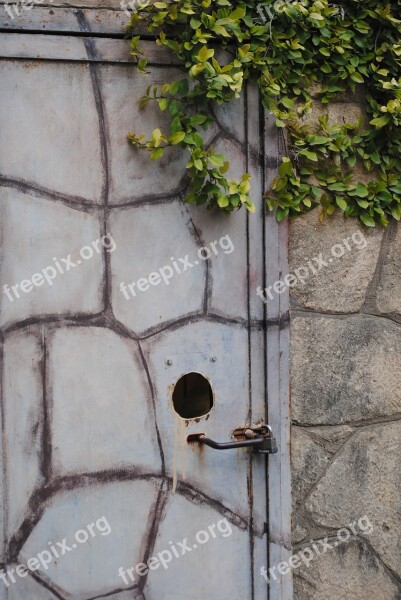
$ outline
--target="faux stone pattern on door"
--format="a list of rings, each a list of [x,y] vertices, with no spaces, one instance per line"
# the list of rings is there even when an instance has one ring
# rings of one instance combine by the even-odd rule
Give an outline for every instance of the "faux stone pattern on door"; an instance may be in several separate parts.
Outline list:
[[[149,83],[172,80],[178,72],[164,68],[152,69],[153,75],[145,80],[129,65],[8,61],[1,63],[0,126],[5,140],[0,153],[0,196],[3,255],[0,287],[23,281],[64,256],[78,257],[80,248],[109,233],[117,244],[114,252],[103,251],[55,279],[52,286],[42,285],[12,302],[2,293],[3,417],[3,523],[2,565],[7,569],[47,548],[48,542],[73,538],[75,532],[105,514],[113,532],[107,537],[98,536],[52,564],[47,572],[39,571],[6,589],[0,585],[0,600],[86,599],[98,597],[180,600],[207,598],[214,598],[220,586],[220,569],[197,575],[202,564],[218,565],[223,553],[231,554],[224,564],[224,598],[248,598],[253,585],[257,599],[266,593],[261,577],[252,584],[252,544],[265,545],[265,462],[254,463],[247,452],[214,454],[193,449],[186,451],[187,481],[182,481],[179,467],[177,492],[172,494],[174,436],[177,423],[168,399],[172,384],[186,371],[197,370],[210,378],[216,402],[208,422],[189,423],[184,435],[206,427],[210,436],[226,440],[236,426],[265,417],[263,304],[248,297],[249,284],[261,281],[264,253],[260,239],[248,242],[248,216],[243,212],[229,218],[182,205],[184,158],[177,149],[167,152],[162,161],[152,162],[128,146],[125,135],[130,128],[149,133],[161,120],[159,111],[138,112],[137,100]],[[118,574],[118,567],[130,568],[175,541],[191,537],[225,516],[234,530],[229,542],[222,538],[175,562],[167,572],[160,570],[144,577],[127,592]],[[197,257],[197,249],[228,234],[236,251],[218,256],[174,277],[169,286],[161,285],[127,300],[119,289],[120,282],[130,283],[171,262],[169,257]],[[219,111],[220,126],[212,132],[214,146],[233,154],[232,171],[235,176],[246,170],[244,108],[240,101],[234,113]],[[252,390],[250,386],[250,351],[252,358]],[[253,501],[253,486],[260,491]]]
[[[344,257],[309,278],[304,286],[294,288],[292,296],[292,457],[293,469],[294,551],[310,545],[310,541],[327,538],[334,544],[339,529],[366,515],[374,528],[369,535],[360,530],[357,536],[314,559],[307,568],[303,566],[295,572],[295,600],[338,600],[348,598],[363,600],[367,597],[394,600],[401,598],[401,289],[400,259],[401,229],[393,224],[386,230],[370,231],[359,226],[355,220],[345,220],[339,216],[325,223],[318,223],[318,213],[314,212],[291,224],[291,271],[306,264],[307,257],[329,256],[331,247],[357,232],[364,235],[367,242],[367,248],[345,253]],[[339,112],[347,113],[346,105]]]

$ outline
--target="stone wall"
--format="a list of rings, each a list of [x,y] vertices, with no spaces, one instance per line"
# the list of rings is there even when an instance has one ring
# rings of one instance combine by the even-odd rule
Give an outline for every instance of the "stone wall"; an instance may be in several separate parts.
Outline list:
[[[307,567],[304,563],[294,571],[294,600],[363,600],[367,595],[382,600],[401,599],[401,277],[399,255],[401,248],[401,228],[392,223],[387,229],[368,230],[353,219],[345,220],[339,215],[321,224],[317,210],[291,223],[290,248],[290,271],[307,266],[308,275],[292,289],[292,433],[293,497],[293,539],[295,552],[311,546],[311,542],[329,537],[330,549],[319,543],[320,556],[312,549],[314,556]],[[355,535],[343,542],[338,539],[337,531],[362,518],[366,516],[372,527],[354,525]],[[343,530],[340,536],[344,540],[349,536]],[[317,270],[313,275],[310,264]]]

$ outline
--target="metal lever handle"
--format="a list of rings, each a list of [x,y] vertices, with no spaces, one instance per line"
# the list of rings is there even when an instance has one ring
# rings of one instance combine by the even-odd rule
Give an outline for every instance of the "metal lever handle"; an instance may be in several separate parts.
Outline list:
[[[189,435],[187,439],[188,443],[192,443],[197,442],[218,450],[222,450],[246,447],[253,447],[255,452],[266,454],[272,454],[277,453],[278,450],[275,438],[268,436],[269,437],[257,434],[250,430],[246,430],[245,434],[252,435],[251,439],[239,440],[225,443],[217,442],[209,438],[203,433]]]

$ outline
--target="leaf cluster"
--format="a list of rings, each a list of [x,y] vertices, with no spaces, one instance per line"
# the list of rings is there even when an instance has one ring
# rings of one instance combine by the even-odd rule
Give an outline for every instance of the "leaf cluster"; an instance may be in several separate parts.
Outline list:
[[[278,219],[299,215],[320,205],[322,218],[339,210],[347,216],[356,217],[367,226],[387,225],[391,218],[401,219],[401,1],[355,0],[288,0],[237,1],[223,0],[169,0],[161,2],[141,2],[129,23],[132,55],[138,60],[138,67],[145,75],[147,63],[140,47],[140,36],[134,35],[138,21],[145,21],[157,44],[169,48],[179,59],[186,71],[186,78],[160,87],[151,85],[141,103],[144,108],[149,101],[156,101],[162,111],[169,111],[171,118],[170,132],[164,134],[157,128],[149,141],[130,133],[130,139],[133,144],[150,152],[153,159],[161,158],[167,146],[179,145],[188,151],[189,192],[185,200],[228,212],[244,205],[253,212],[248,174],[238,181],[227,179],[228,161],[205,144],[202,133],[211,125],[214,105],[233,101],[238,98],[248,80],[257,81],[263,106],[274,115],[276,126],[282,130],[287,149],[277,176],[266,196],[267,208],[275,210]],[[333,108],[339,100],[346,101],[359,95],[363,98],[363,112],[358,122],[352,122]],[[327,108],[327,114],[311,125],[307,125],[317,103]]]

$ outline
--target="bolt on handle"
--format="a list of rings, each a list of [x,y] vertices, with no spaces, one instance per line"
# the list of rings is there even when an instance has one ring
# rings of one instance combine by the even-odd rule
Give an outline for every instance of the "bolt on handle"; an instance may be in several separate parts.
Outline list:
[[[203,433],[189,435],[187,439],[188,443],[197,443],[206,445],[214,449],[220,450],[224,450],[245,447],[253,447],[254,451],[258,453],[269,454],[273,454],[278,452],[278,450],[275,438],[271,436],[271,431],[268,427],[268,433],[263,435],[260,434],[249,428],[243,431],[243,434],[247,439],[225,442],[218,442],[209,438]]]

